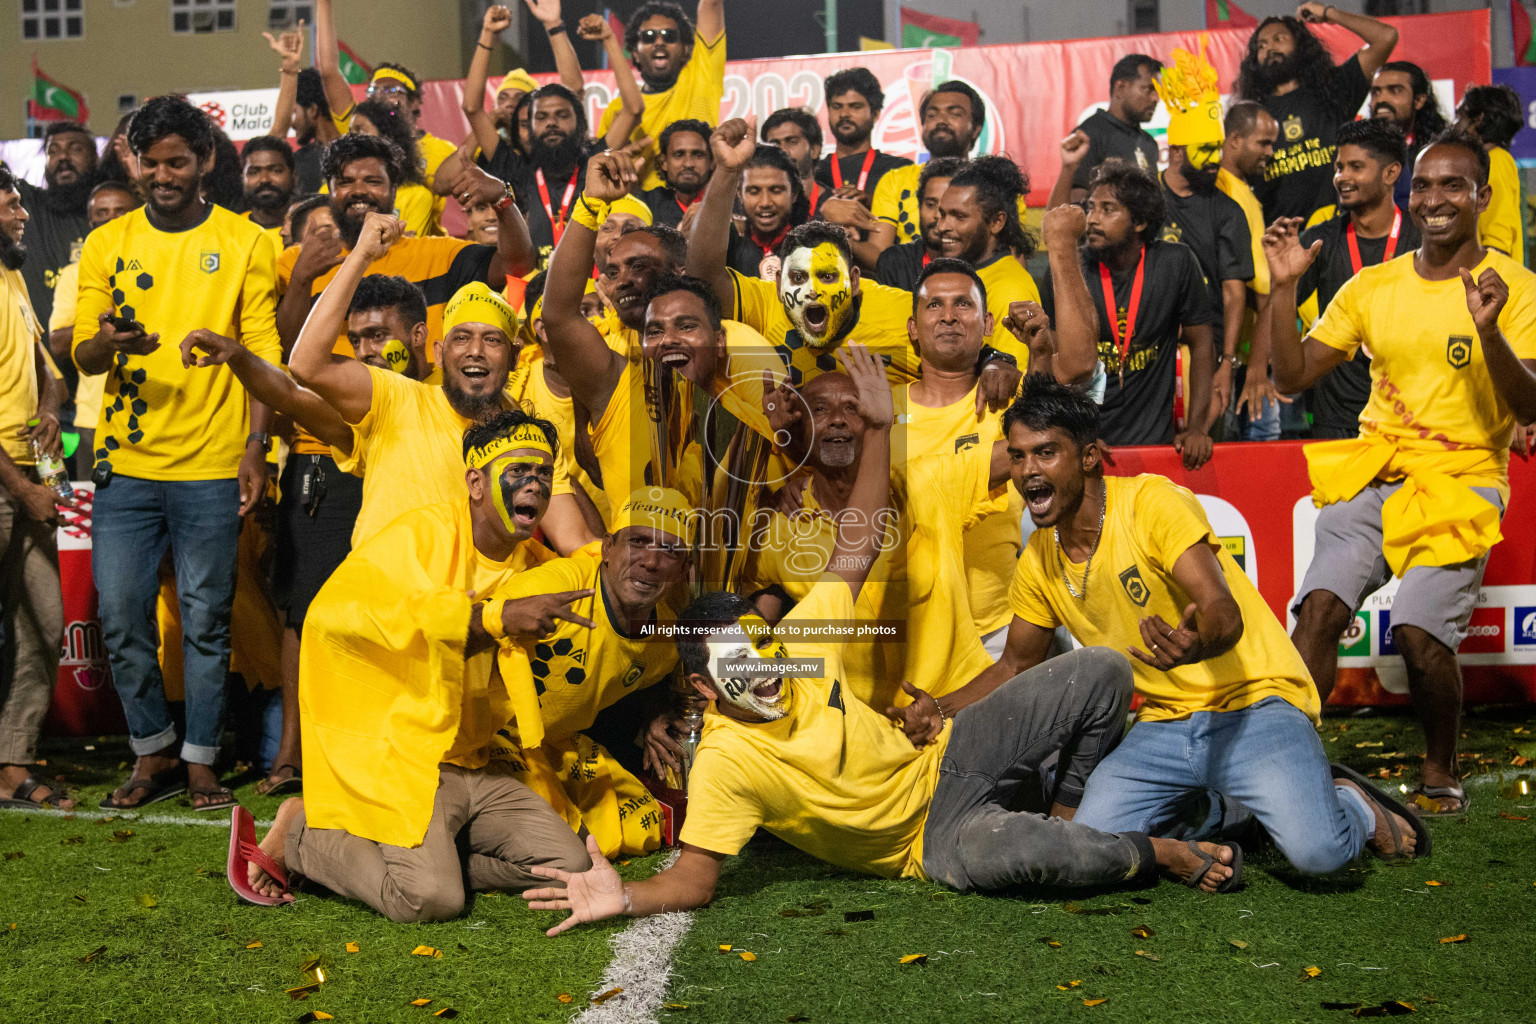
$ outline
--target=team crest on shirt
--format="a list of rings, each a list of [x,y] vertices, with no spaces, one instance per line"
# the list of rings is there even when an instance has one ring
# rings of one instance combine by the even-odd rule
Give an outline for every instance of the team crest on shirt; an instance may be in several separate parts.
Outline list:
[[[1150,597],[1150,591],[1140,573],[1139,566],[1133,565],[1120,573],[1118,577],[1128,596],[1137,606],[1144,607]]]
[[[206,251],[200,252],[199,261],[199,267],[204,273],[213,274],[219,270],[221,263],[221,254],[216,251]]]
[[[1175,243],[1182,242],[1182,230],[1176,222],[1171,221],[1164,225],[1162,236],[1163,242]]]
[[[1304,132],[1302,121],[1298,115],[1293,114],[1286,118],[1282,126],[1284,138],[1289,142],[1294,142],[1300,139]]]
[[[645,669],[644,664],[637,660],[632,660],[629,668],[622,679],[621,684],[624,688],[628,688],[634,685],[644,675]]]
[[[1147,159],[1143,151],[1139,147],[1135,151],[1135,159],[1139,168],[1144,171],[1148,171],[1149,167]]]
[[[1458,369],[1464,368],[1471,363],[1473,338],[1465,336],[1452,336],[1448,340],[1446,359],[1451,367]]]
[[[969,449],[979,444],[979,433],[971,433],[954,439],[954,450],[956,454]]]

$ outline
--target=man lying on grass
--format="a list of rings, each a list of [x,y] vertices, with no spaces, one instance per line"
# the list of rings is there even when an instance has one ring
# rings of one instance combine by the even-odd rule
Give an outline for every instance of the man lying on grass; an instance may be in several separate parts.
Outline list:
[[[994,888],[1023,883],[1094,887],[1124,883],[1158,869],[1208,893],[1229,889],[1239,881],[1241,860],[1237,846],[1155,839],[1139,833],[1108,834],[1071,821],[1088,775],[1119,739],[1132,688],[1130,668],[1121,654],[1101,648],[1071,652],[1008,680],[971,712],[953,722],[929,695],[906,684],[913,703],[884,717],[849,694],[838,643],[779,643],[743,597],[714,592],[695,601],[679,622],[693,630],[679,639],[679,655],[692,686],[712,703],[691,775],[681,854],[674,865],[650,879],[625,884],[589,839],[593,868],[579,873],[535,866],[530,870],[566,886],[525,891],[531,909],[572,911],[547,934],[621,914],[636,916],[698,907],[711,900],[724,858],[736,854],[760,826],[821,860],[874,874],[939,880],[961,888]],[[863,453],[826,573],[778,627],[847,623],[879,547],[889,497],[892,396],[881,366],[863,346],[849,342],[844,360],[858,396]],[[820,673],[774,675],[773,660],[822,659]],[[978,471],[992,477],[992,451],[979,448]]]

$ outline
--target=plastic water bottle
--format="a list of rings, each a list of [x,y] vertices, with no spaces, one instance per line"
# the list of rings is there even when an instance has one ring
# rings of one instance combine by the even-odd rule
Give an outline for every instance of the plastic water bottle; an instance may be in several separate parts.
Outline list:
[[[34,437],[30,443],[36,462],[36,469],[44,485],[50,487],[61,501],[72,502],[75,496],[65,465],[61,460],[50,453],[44,451]],[[36,417],[27,422],[28,428],[37,426],[40,422]]]

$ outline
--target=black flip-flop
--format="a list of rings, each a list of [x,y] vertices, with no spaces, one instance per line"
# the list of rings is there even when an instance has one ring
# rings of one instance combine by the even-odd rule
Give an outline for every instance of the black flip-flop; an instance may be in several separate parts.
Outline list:
[[[292,771],[291,775],[272,784],[272,786],[264,791],[259,790],[261,783],[257,783],[257,796],[275,796],[293,790],[302,790],[302,774],[297,766],[290,763],[285,763],[275,767],[270,774],[274,774],[286,767]]]
[[[1398,801],[1385,791],[1378,788],[1363,775],[1344,765],[1333,763],[1328,766],[1334,780],[1343,778],[1356,784],[1367,799],[1386,811],[1385,818],[1396,850],[1402,850],[1402,832],[1392,814],[1396,814],[1411,823],[1416,839],[1416,846],[1412,856],[1395,855],[1387,857],[1367,844],[1372,853],[1382,859],[1389,861],[1427,859],[1431,854],[1432,838],[1429,830],[1415,808]]]
[[[1232,891],[1242,883],[1243,849],[1236,843],[1222,843],[1215,845],[1224,846],[1231,850],[1232,856],[1231,864],[1224,865],[1232,870],[1231,876],[1217,887],[1214,893],[1221,894]],[[1181,883],[1191,888],[1199,888],[1200,883],[1212,867],[1220,862],[1212,855],[1200,849],[1199,844],[1191,839],[1187,844],[1192,853],[1202,861],[1202,866],[1192,877]]]
[[[15,809],[53,809],[58,799],[63,798],[63,791],[57,786],[39,780],[29,774],[16,788],[11,797],[0,800],[0,808]],[[34,800],[29,797],[40,787],[47,787],[50,791],[50,796],[44,801]]]
[[[132,795],[135,791],[144,790],[144,796],[135,803],[117,803],[110,792],[103,798],[99,805],[102,809],[133,810],[177,796],[185,792],[188,786],[185,764],[179,764],[146,778],[131,779],[125,787],[125,795]]]
[[[193,798],[200,797],[209,798],[209,802],[199,805],[192,803],[192,810],[196,812],[221,811],[240,806],[232,791],[226,787],[219,786],[204,788],[193,788],[188,791],[188,795]]]

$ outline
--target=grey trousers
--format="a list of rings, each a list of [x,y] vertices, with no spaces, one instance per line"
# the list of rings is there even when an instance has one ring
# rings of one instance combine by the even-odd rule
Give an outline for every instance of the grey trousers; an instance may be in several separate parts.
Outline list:
[[[1111,834],[1047,815],[1052,802],[1074,808],[1081,800],[1088,774],[1120,741],[1132,691],[1132,671],[1124,656],[1106,648],[1088,648],[1061,654],[1013,678],[956,717],[925,826],[923,866],[929,878],[963,889],[987,889],[1014,885],[1089,886],[1120,883],[1156,869],[1150,838],[1140,833]]]
[[[468,892],[495,889],[517,891],[552,882],[528,870],[537,864],[577,873],[592,867],[583,842],[546,801],[493,760],[485,769],[470,770],[442,763],[431,821],[420,847],[408,848],[374,842],[342,830],[309,828],[302,816],[292,824],[285,839],[284,858],[289,869],[314,880],[341,895],[357,899],[398,923],[448,920],[463,912]]]
[[[55,526],[33,520],[0,491],[0,609],[4,609],[0,630],[0,764],[35,764],[37,739],[57,682],[63,630],[63,611]]]

